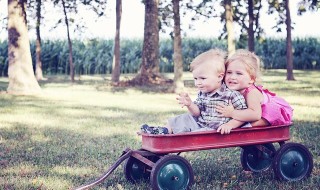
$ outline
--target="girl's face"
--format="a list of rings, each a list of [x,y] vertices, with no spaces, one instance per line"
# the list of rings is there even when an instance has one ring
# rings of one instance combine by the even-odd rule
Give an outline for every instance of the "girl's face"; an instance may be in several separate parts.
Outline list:
[[[221,85],[223,79],[224,73],[217,74],[217,68],[216,70],[215,66],[209,64],[203,63],[194,69],[192,72],[194,79],[195,85],[198,89],[200,91],[204,93],[211,93],[217,90]]]
[[[229,64],[227,68],[225,78],[225,82],[228,88],[233,90],[237,90],[238,91],[243,92],[244,89],[248,87],[255,82],[249,74],[244,63],[240,61],[235,60],[230,63]]]

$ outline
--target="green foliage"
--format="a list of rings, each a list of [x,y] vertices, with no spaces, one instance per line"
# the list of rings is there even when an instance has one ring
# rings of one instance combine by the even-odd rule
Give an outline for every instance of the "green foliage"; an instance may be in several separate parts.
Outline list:
[[[95,39],[85,41],[73,40],[73,59],[75,66],[75,73],[79,75],[86,74],[110,74],[112,71],[113,49],[113,40],[108,40]],[[45,75],[52,74],[69,74],[69,69],[68,55],[69,51],[67,41],[61,40],[46,40],[42,42],[42,61],[43,71]],[[316,69],[320,69],[320,42],[318,38],[299,38],[293,40],[294,69]],[[267,39],[256,42],[256,54],[260,56],[263,62],[265,69],[286,69],[286,43],[284,39],[279,39],[267,38]],[[190,62],[199,54],[212,48],[219,48],[224,50],[228,49],[225,41],[216,39],[194,38],[187,38],[182,40],[182,52],[183,56],[184,70],[188,72]],[[140,67],[142,52],[142,39],[123,39],[121,42],[121,73],[137,73]],[[170,39],[164,39],[160,41],[160,71],[164,73],[173,72],[174,68],[173,59],[173,41]],[[6,76],[8,67],[7,40],[0,43],[0,76]],[[35,42],[31,41],[31,49],[33,60],[35,66]],[[237,42],[237,48],[246,48],[247,42],[241,40]]]
[[[0,40],[0,76],[5,76],[7,75],[8,65],[8,52],[7,41],[1,42]]]
[[[320,57],[318,56],[320,52],[320,42],[318,38],[298,38],[293,41],[293,59],[294,69],[320,69]],[[282,39],[274,39],[270,38],[256,44],[255,51],[256,49],[256,54],[260,56],[264,64],[264,69],[282,69],[286,68],[286,41]]]
[[[294,61],[294,68],[297,69],[319,69],[320,67],[320,58],[319,60],[320,50],[319,39],[313,38],[307,38],[305,39],[298,39],[295,41],[294,48],[294,52],[293,54],[295,58]]]

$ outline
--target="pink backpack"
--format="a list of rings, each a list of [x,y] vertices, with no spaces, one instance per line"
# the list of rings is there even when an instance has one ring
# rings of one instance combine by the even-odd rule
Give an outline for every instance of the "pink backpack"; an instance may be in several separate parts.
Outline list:
[[[251,85],[253,86],[248,87],[243,94],[245,95],[250,92],[250,90],[255,88],[259,90],[263,95],[264,96],[264,100],[262,104],[261,103],[262,113],[262,117],[268,121],[271,125],[276,125],[291,124],[292,122],[293,113],[293,109],[283,98],[276,96],[276,94],[272,92],[271,92],[267,89],[263,89],[263,87],[261,86]]]
[[[275,93],[271,92],[267,89],[263,89],[262,86],[257,86],[257,89],[263,94],[265,99],[263,104],[262,105],[262,117],[264,117],[268,120],[271,125],[275,125],[290,124],[292,121],[293,113],[293,109],[289,104],[289,103],[282,98],[277,96],[276,95]]]

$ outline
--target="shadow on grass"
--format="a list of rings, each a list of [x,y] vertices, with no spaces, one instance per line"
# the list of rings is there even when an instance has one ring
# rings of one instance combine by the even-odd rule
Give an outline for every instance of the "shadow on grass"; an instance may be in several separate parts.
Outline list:
[[[6,140],[0,147],[2,165],[0,165],[1,169],[1,176],[0,189],[30,189],[67,189],[87,183],[97,177],[101,174],[118,159],[124,149],[130,146],[138,147],[137,140],[125,134],[109,135],[98,137],[90,137],[90,135],[80,134],[74,131],[58,129],[41,129],[23,126],[18,123],[9,129],[5,129],[1,130],[1,138]],[[118,181],[123,183],[124,177],[119,177],[119,180],[112,181],[116,187]],[[114,175],[118,176],[124,174],[118,174],[122,172],[117,171]]]
[[[140,91],[144,93],[168,93],[170,89],[172,86],[172,84],[154,85],[138,86],[140,85],[132,86],[117,86],[111,85],[111,80],[106,78],[102,76],[98,77],[97,76],[93,79],[91,80],[86,77],[82,79],[77,79],[72,83],[68,77],[69,76],[51,76],[46,80],[41,81],[38,83],[42,86],[40,87],[44,87],[55,84],[55,87],[62,87],[74,85],[83,85],[94,86],[97,91],[120,92],[124,92],[129,89]]]
[[[110,107],[72,104],[72,102],[66,101],[60,102],[26,96],[6,96],[0,98],[2,108],[0,112],[2,114],[0,132],[0,163],[1,175],[0,189],[67,189],[72,187],[79,186],[92,180],[99,176],[118,159],[124,149],[128,147],[133,149],[137,149],[141,147],[139,139],[135,133],[139,128],[134,122],[146,120],[144,119],[151,117],[142,111]],[[120,185],[126,189],[136,189],[137,186],[131,184],[124,179],[122,171],[119,165],[119,169],[114,172],[106,182],[108,186],[116,187]],[[112,116],[105,112],[114,112],[118,114]],[[11,120],[4,115],[16,117]],[[147,184],[138,184],[139,188]],[[154,114],[159,114],[155,109]]]
[[[1,178],[0,187],[4,189],[67,189],[85,184],[95,179],[108,169],[118,158],[124,149],[128,147],[134,149],[138,149],[140,145],[137,139],[129,136],[125,133],[121,134],[109,135],[93,136],[66,129],[56,128],[44,128],[40,129],[35,127],[25,126],[20,123],[16,123],[10,128],[3,128],[1,131],[1,137],[2,141],[0,145],[1,159],[8,161],[1,165]],[[317,188],[320,181],[318,177],[320,164],[319,145],[315,139],[319,139],[319,127],[312,123],[304,122],[300,122],[298,127],[291,127],[291,142],[295,142],[303,144],[310,150],[314,158],[314,170],[309,179],[299,182],[288,183],[275,180],[272,170],[267,171],[260,174],[244,173],[240,163],[240,148],[231,148],[189,152],[180,154],[187,159],[192,165],[195,175],[195,182],[194,189],[210,189],[231,188],[250,189],[254,186],[260,189],[313,189]],[[145,183],[133,185],[126,181],[123,174],[123,163],[116,170],[100,187],[105,185],[109,188],[138,189],[147,189],[149,185]]]

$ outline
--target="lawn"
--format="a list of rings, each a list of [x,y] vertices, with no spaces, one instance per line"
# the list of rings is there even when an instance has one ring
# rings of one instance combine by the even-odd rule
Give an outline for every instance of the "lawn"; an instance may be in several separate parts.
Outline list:
[[[161,125],[165,124],[168,118],[186,111],[176,103],[175,95],[162,92],[163,88],[113,87],[107,84],[110,80],[110,76],[79,76],[74,84],[69,83],[65,77],[57,76],[49,76],[47,80],[40,83],[44,93],[38,96],[15,96],[0,92],[0,189],[52,189],[57,190],[74,188],[95,179],[108,169],[117,159],[125,148],[137,149],[141,148],[141,139],[136,133],[142,124]],[[270,90],[285,98],[294,107],[294,125],[291,129],[291,141],[304,144],[313,154],[314,167],[311,177],[301,182],[282,182],[275,180],[272,170],[267,171],[260,174],[254,174],[243,171],[240,162],[240,148],[234,148],[189,152],[179,154],[190,162],[195,174],[195,183],[192,189],[308,189],[318,189],[320,182],[320,145],[318,141],[320,137],[320,71],[294,71],[296,81],[285,81],[285,70],[269,70],[264,72],[263,79],[263,85]],[[101,184],[93,189],[146,189],[150,187],[148,183],[130,184],[125,178],[123,172],[123,163]],[[185,90],[195,97],[196,93],[190,73],[186,73],[184,77],[186,86]],[[6,78],[0,78],[0,90],[6,90],[8,83]]]

